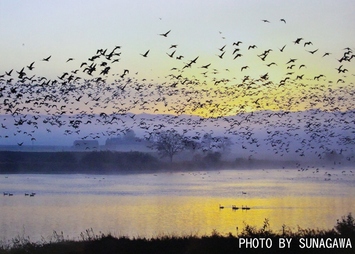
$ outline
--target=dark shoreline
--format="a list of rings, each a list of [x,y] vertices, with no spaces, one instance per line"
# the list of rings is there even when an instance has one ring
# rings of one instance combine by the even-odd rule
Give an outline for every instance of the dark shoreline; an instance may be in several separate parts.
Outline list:
[[[33,253],[40,254],[49,253],[54,254],[59,253],[63,254],[67,253],[76,254],[98,254],[103,253],[107,254],[120,253],[174,253],[178,254],[183,253],[353,253],[355,242],[355,221],[350,213],[338,220],[334,228],[329,230],[311,229],[303,229],[299,228],[295,233],[285,226],[277,233],[273,232],[269,227],[266,218],[263,226],[259,229],[252,226],[246,225],[242,231],[237,235],[228,234],[222,235],[216,231],[212,231],[211,235],[198,236],[194,235],[180,236],[168,235],[151,238],[129,238],[124,236],[116,237],[109,234],[95,234],[93,230],[87,230],[80,235],[81,240],[77,241],[65,239],[63,233],[59,234],[54,232],[49,241],[42,240],[42,242],[33,243],[28,238],[20,237],[13,239],[11,246],[0,245],[0,254],[12,254]]]

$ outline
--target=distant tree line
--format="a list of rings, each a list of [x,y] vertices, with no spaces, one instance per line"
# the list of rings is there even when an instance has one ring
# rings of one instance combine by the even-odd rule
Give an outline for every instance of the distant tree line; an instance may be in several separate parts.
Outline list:
[[[124,171],[153,170],[160,166],[157,158],[147,153],[135,152],[93,151],[95,152],[24,152],[2,151],[0,154],[0,173],[82,173],[89,172],[98,173],[112,173]]]
[[[233,167],[234,163],[228,163],[221,161],[221,153],[217,152],[209,152],[204,155],[199,155],[189,161],[182,161],[173,163],[161,161],[156,157],[148,153],[138,152],[95,151],[87,152],[30,152],[8,151],[0,151],[0,174],[9,173],[112,173],[142,171],[172,170],[177,169],[182,170],[205,169],[220,168],[224,167],[229,168]]]
[[[198,153],[190,160],[172,162],[160,160],[151,154],[140,152],[95,151],[87,152],[31,152],[9,151],[0,151],[0,174],[23,173],[102,173],[106,174],[113,173],[147,172],[151,171],[170,170],[203,170],[226,169],[282,168],[286,165],[296,165],[296,161],[279,161],[248,159],[238,158],[233,161],[222,161],[222,152],[213,151],[209,151],[205,153]]]
[[[232,144],[230,138],[226,137],[214,137],[210,134],[206,133],[201,137],[197,136],[193,136],[193,137],[178,133],[178,131],[174,129],[152,132],[148,139],[147,139],[149,143],[148,147],[156,151],[162,157],[160,158],[168,157],[171,164],[173,161],[173,157],[177,154],[183,151],[199,151],[203,153],[208,160],[212,160],[213,163],[220,160],[223,152],[225,154],[230,152],[230,148]]]

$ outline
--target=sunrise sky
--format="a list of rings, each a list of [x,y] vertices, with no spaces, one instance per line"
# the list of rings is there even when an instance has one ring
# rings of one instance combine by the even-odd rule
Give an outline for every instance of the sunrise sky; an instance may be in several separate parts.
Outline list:
[[[56,79],[64,73],[79,69],[80,65],[96,54],[98,49],[107,49],[107,53],[119,45],[119,62],[109,63],[111,70],[105,77],[108,83],[116,80],[128,69],[129,75],[139,82],[147,81],[157,84],[172,85],[179,74],[190,80],[197,80],[200,85],[191,87],[189,83],[184,89],[198,91],[206,97],[212,96],[210,92],[204,93],[201,89],[208,89],[215,94],[214,103],[224,104],[227,108],[223,114],[236,113],[241,106],[261,98],[256,104],[247,105],[243,110],[280,109],[278,101],[285,101],[290,94],[299,96],[292,97],[293,101],[298,100],[298,105],[291,110],[300,110],[311,107],[307,102],[304,106],[302,95],[309,92],[313,86],[323,85],[322,89],[314,92],[318,95],[324,91],[335,90],[339,97],[353,86],[355,72],[350,61],[339,62],[348,48],[354,48],[355,31],[352,27],[355,23],[355,6],[351,0],[327,1],[286,1],[276,0],[246,1],[233,0],[227,1],[115,1],[111,0],[95,1],[0,1],[0,30],[2,37],[0,41],[0,75],[14,69],[14,73],[34,62],[34,69],[25,73]],[[212,109],[204,110],[210,106],[206,103],[201,107],[192,104],[187,106],[172,96],[170,101],[191,110],[185,113],[209,115]],[[174,112],[176,107],[162,109],[159,105],[160,113]],[[296,84],[281,84],[285,77]],[[250,83],[240,90],[247,75]],[[256,92],[251,94],[250,85],[256,85]],[[266,74],[267,78],[259,85],[258,80]],[[49,63],[41,60],[51,55]],[[347,69],[346,73],[339,73],[338,69]],[[260,59],[271,49],[264,61]],[[83,73],[78,73],[84,78],[91,78]],[[302,38],[299,44],[294,43],[298,38]],[[149,50],[147,57],[141,56]],[[269,100],[276,96],[280,97],[276,100]],[[175,59],[179,56],[184,56],[181,60]],[[99,76],[100,68],[94,76]],[[237,46],[232,43],[243,42]],[[322,74],[320,80],[314,79]],[[342,110],[350,108],[343,105]],[[161,35],[169,31],[166,37]],[[167,56],[175,52],[172,58]],[[293,65],[290,59],[296,59]],[[9,78],[6,74],[3,81]],[[256,44],[255,48],[248,47]],[[351,57],[352,51],[347,56]],[[195,62],[189,65],[196,58]]]

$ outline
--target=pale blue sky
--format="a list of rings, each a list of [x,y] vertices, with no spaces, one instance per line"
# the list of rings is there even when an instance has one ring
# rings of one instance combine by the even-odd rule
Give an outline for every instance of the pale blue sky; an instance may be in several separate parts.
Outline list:
[[[265,47],[280,47],[284,44],[291,44],[298,36],[314,42],[315,47],[330,52],[340,52],[345,47],[355,47],[355,15],[355,3],[351,0],[324,0],[320,1],[310,0],[287,1],[277,0],[244,1],[240,0],[218,1],[195,0],[183,1],[152,1],[132,0],[126,1],[102,0],[98,1],[78,0],[43,1],[39,0],[24,1],[16,0],[1,0],[0,5],[0,31],[1,35],[0,46],[0,74],[11,69],[19,69],[35,60],[37,70],[41,69],[43,75],[59,75],[68,69],[74,69],[83,61],[95,53],[98,48],[112,48],[116,45],[122,45],[122,68],[147,69],[139,54],[151,49],[150,65],[154,74],[159,75],[160,70],[152,67],[160,64],[170,44],[178,44],[180,52],[190,59],[206,53],[206,64],[214,56],[218,47],[240,40],[248,44],[257,44]],[[52,54],[52,62],[50,67],[41,63],[41,59]],[[162,38],[157,34],[172,30],[167,38]],[[71,56],[77,61],[65,65],[65,60]],[[267,19],[271,23],[263,23],[261,19]],[[281,17],[285,19],[287,24],[280,22]]]

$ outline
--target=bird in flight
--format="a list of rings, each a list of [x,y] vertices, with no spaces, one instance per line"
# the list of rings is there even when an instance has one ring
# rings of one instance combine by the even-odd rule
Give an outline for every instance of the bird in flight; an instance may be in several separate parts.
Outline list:
[[[167,53],[168,56],[172,58],[173,58],[173,56],[176,51],[174,51],[170,54]]]
[[[285,45],[280,49],[279,49],[282,53],[285,48],[287,46]]]
[[[225,47],[227,46],[225,45],[222,47],[218,49],[223,52]]]
[[[250,67],[248,66],[242,66],[241,69],[242,72],[244,70]]]
[[[311,51],[307,51],[312,54],[313,54],[317,52],[318,50],[317,48],[316,50]]]
[[[170,32],[172,30],[167,31],[166,33],[158,34],[165,37],[167,37],[167,36]]]
[[[140,54],[144,57],[147,57],[148,54],[150,50],[146,51],[144,54]]]
[[[49,61],[49,60],[51,57],[51,55],[46,58],[43,58],[42,61]]]
[[[284,19],[280,19],[280,21],[284,22],[286,25],[286,20]]]
[[[221,55],[217,55],[218,57],[222,59],[224,54],[226,53],[224,51]]]
[[[236,54],[234,58],[233,59],[233,60],[239,57],[242,57],[242,54]]]
[[[28,66],[26,67],[30,70],[33,70],[34,68],[34,66],[33,66],[35,62],[33,62]]]
[[[11,76],[11,74],[13,70],[12,68],[9,72],[4,71],[6,72],[4,73],[8,76]]]
[[[208,64],[200,67],[203,68],[207,69],[207,68],[212,64],[210,63]]]
[[[299,44],[302,39],[303,41],[303,38],[297,38],[294,42],[294,44]]]
[[[298,59],[291,59],[285,64],[293,63]]]

